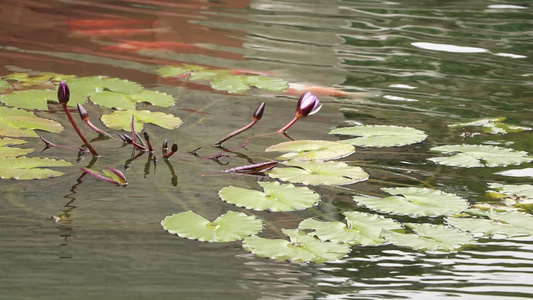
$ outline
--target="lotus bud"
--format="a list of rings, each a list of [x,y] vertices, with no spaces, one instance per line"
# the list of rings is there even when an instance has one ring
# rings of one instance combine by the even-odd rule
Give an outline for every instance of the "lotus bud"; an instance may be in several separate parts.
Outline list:
[[[70,93],[69,88],[66,82],[65,81],[61,81],[59,84],[58,89],[58,94],[57,92],[58,101],[62,104],[67,104],[70,98]]]
[[[87,122],[88,119],[89,121],[89,117],[88,113],[82,105],[78,103],[77,108],[78,106],[78,111],[81,119],[86,122]]]
[[[265,107],[265,102],[262,102],[255,111],[253,115],[253,119],[257,121],[259,121],[262,117]]]
[[[296,113],[296,117],[301,118],[314,114],[319,111],[322,106],[320,103],[320,101],[315,95],[310,92],[305,92],[299,99],[297,104]]]
[[[173,143],[173,145],[171,147],[171,151],[167,153],[166,152],[163,156],[164,158],[168,158],[172,156],[172,155],[178,151],[178,147],[177,143]]]

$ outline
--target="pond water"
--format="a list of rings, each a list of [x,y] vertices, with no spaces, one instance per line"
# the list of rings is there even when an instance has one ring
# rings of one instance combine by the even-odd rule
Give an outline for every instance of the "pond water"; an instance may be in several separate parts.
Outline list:
[[[488,183],[529,184],[532,175],[504,176],[497,172],[532,168],[531,163],[491,168],[466,168],[441,166],[427,160],[430,147],[462,143],[497,145],[531,153],[533,142],[531,131],[495,135],[479,134],[465,140],[462,128],[449,128],[451,124],[486,118],[505,117],[508,124],[533,128],[531,9],[530,1],[277,1],[249,0],[221,1],[31,1],[3,1],[0,16],[0,74],[50,72],[80,76],[104,75],[138,82],[146,88],[165,92],[177,98],[176,105],[167,109],[139,103],[137,108],[171,113],[185,122],[175,131],[146,125],[157,148],[164,139],[179,143],[179,152],[168,161],[158,160],[155,169],[145,155],[131,162],[125,172],[130,184],[123,189],[81,174],[80,168],[89,165],[90,154],[77,161],[77,153],[56,147],[39,153],[43,145],[37,137],[22,147],[38,149],[30,155],[69,160],[76,166],[60,169],[66,174],[58,178],[24,181],[0,180],[0,299],[376,299],[381,298],[438,299],[448,297],[467,299],[500,299],[527,298],[533,295],[533,241],[530,237],[484,238],[453,253],[416,251],[396,246],[356,247],[341,260],[327,263],[294,263],[259,257],[242,249],[241,242],[205,243],[168,234],[159,224],[165,216],[191,210],[211,220],[231,210],[253,213],[219,200],[218,191],[228,185],[257,187],[255,176],[205,175],[223,169],[275,159],[276,154],[263,152],[266,147],[286,140],[278,134],[255,140],[235,155],[216,162],[195,157],[187,152],[201,146],[200,155],[214,155],[218,150],[209,146],[227,133],[248,123],[259,102],[266,101],[265,117],[245,137],[277,130],[292,118],[298,96],[311,84],[324,105],[319,113],[299,121],[288,132],[293,139],[339,140],[344,137],[327,134],[331,129],[356,125],[402,125],[425,131],[429,139],[410,146],[381,148],[361,147],[344,161],[363,167],[371,179],[341,189],[324,186],[311,187],[323,197],[319,205],[303,211],[287,213],[252,212],[266,223],[263,237],[280,238],[280,228],[296,228],[301,220],[311,216],[326,220],[342,220],[345,210],[365,210],[352,201],[351,195],[384,195],[379,188],[403,186],[429,186],[467,198],[470,203],[497,202],[487,195]],[[184,63],[264,74],[289,81],[293,90],[282,93],[253,89],[242,95],[213,90],[208,84],[159,77],[157,70],[160,66]],[[99,170],[109,166],[123,170],[132,151],[116,138],[95,143],[102,155],[92,168]],[[49,104],[49,110],[35,113],[62,123],[66,129],[58,134],[42,133],[57,144],[78,145],[79,141],[58,104]],[[97,126],[104,127],[98,117],[112,110],[89,103],[86,107]],[[109,24],[108,20],[130,20],[129,24]],[[243,138],[234,138],[226,146],[237,146]]]

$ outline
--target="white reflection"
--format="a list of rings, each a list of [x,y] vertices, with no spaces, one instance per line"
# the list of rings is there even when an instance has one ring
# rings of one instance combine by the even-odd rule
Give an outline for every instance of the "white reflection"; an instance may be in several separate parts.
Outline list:
[[[516,58],[526,58],[528,57],[524,55],[520,55],[508,53],[495,53],[494,55],[503,57]]]
[[[412,86],[404,84],[392,84],[388,86],[394,88],[409,89],[416,89],[417,87]]]
[[[516,5],[511,5],[499,4],[497,5],[489,5],[488,8],[491,9],[527,9],[527,7],[520,6]]]
[[[484,53],[489,52],[487,49],[474,47],[457,46],[453,45],[445,44],[441,44],[425,42],[415,42],[410,44],[412,45],[419,48],[429,50],[449,52],[460,53]]]
[[[523,169],[517,169],[504,171],[496,173],[496,174],[501,175],[513,177],[529,177],[533,178],[533,168],[527,168]]]
[[[385,95],[382,97],[389,100],[398,101],[412,102],[416,102],[419,100],[414,99],[406,98],[398,96],[389,95]]]

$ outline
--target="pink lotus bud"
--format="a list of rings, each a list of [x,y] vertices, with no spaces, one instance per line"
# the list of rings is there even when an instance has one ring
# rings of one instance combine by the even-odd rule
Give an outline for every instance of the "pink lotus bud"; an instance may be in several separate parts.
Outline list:
[[[320,103],[320,101],[315,95],[310,92],[305,92],[299,99],[297,105],[296,113],[296,117],[301,118],[314,114],[319,111],[322,106]]]

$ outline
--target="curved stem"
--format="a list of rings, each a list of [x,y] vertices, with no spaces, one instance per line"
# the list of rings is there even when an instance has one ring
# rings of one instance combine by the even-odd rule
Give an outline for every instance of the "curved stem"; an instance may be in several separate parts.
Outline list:
[[[100,156],[97,152],[93,147],[88,140],[81,131],[80,129],[75,122],[72,116],[67,107],[67,103],[62,103],[62,106],[69,120],[76,131],[86,146],[94,156]]]
[[[249,129],[257,123],[259,121],[256,119],[255,118],[252,122],[245,126],[230,133],[223,138],[218,141],[213,145],[215,146],[219,146],[224,142],[237,135]]]
[[[277,133],[287,133],[285,132],[301,118],[297,116],[296,116],[289,122],[289,123],[277,131]]]

